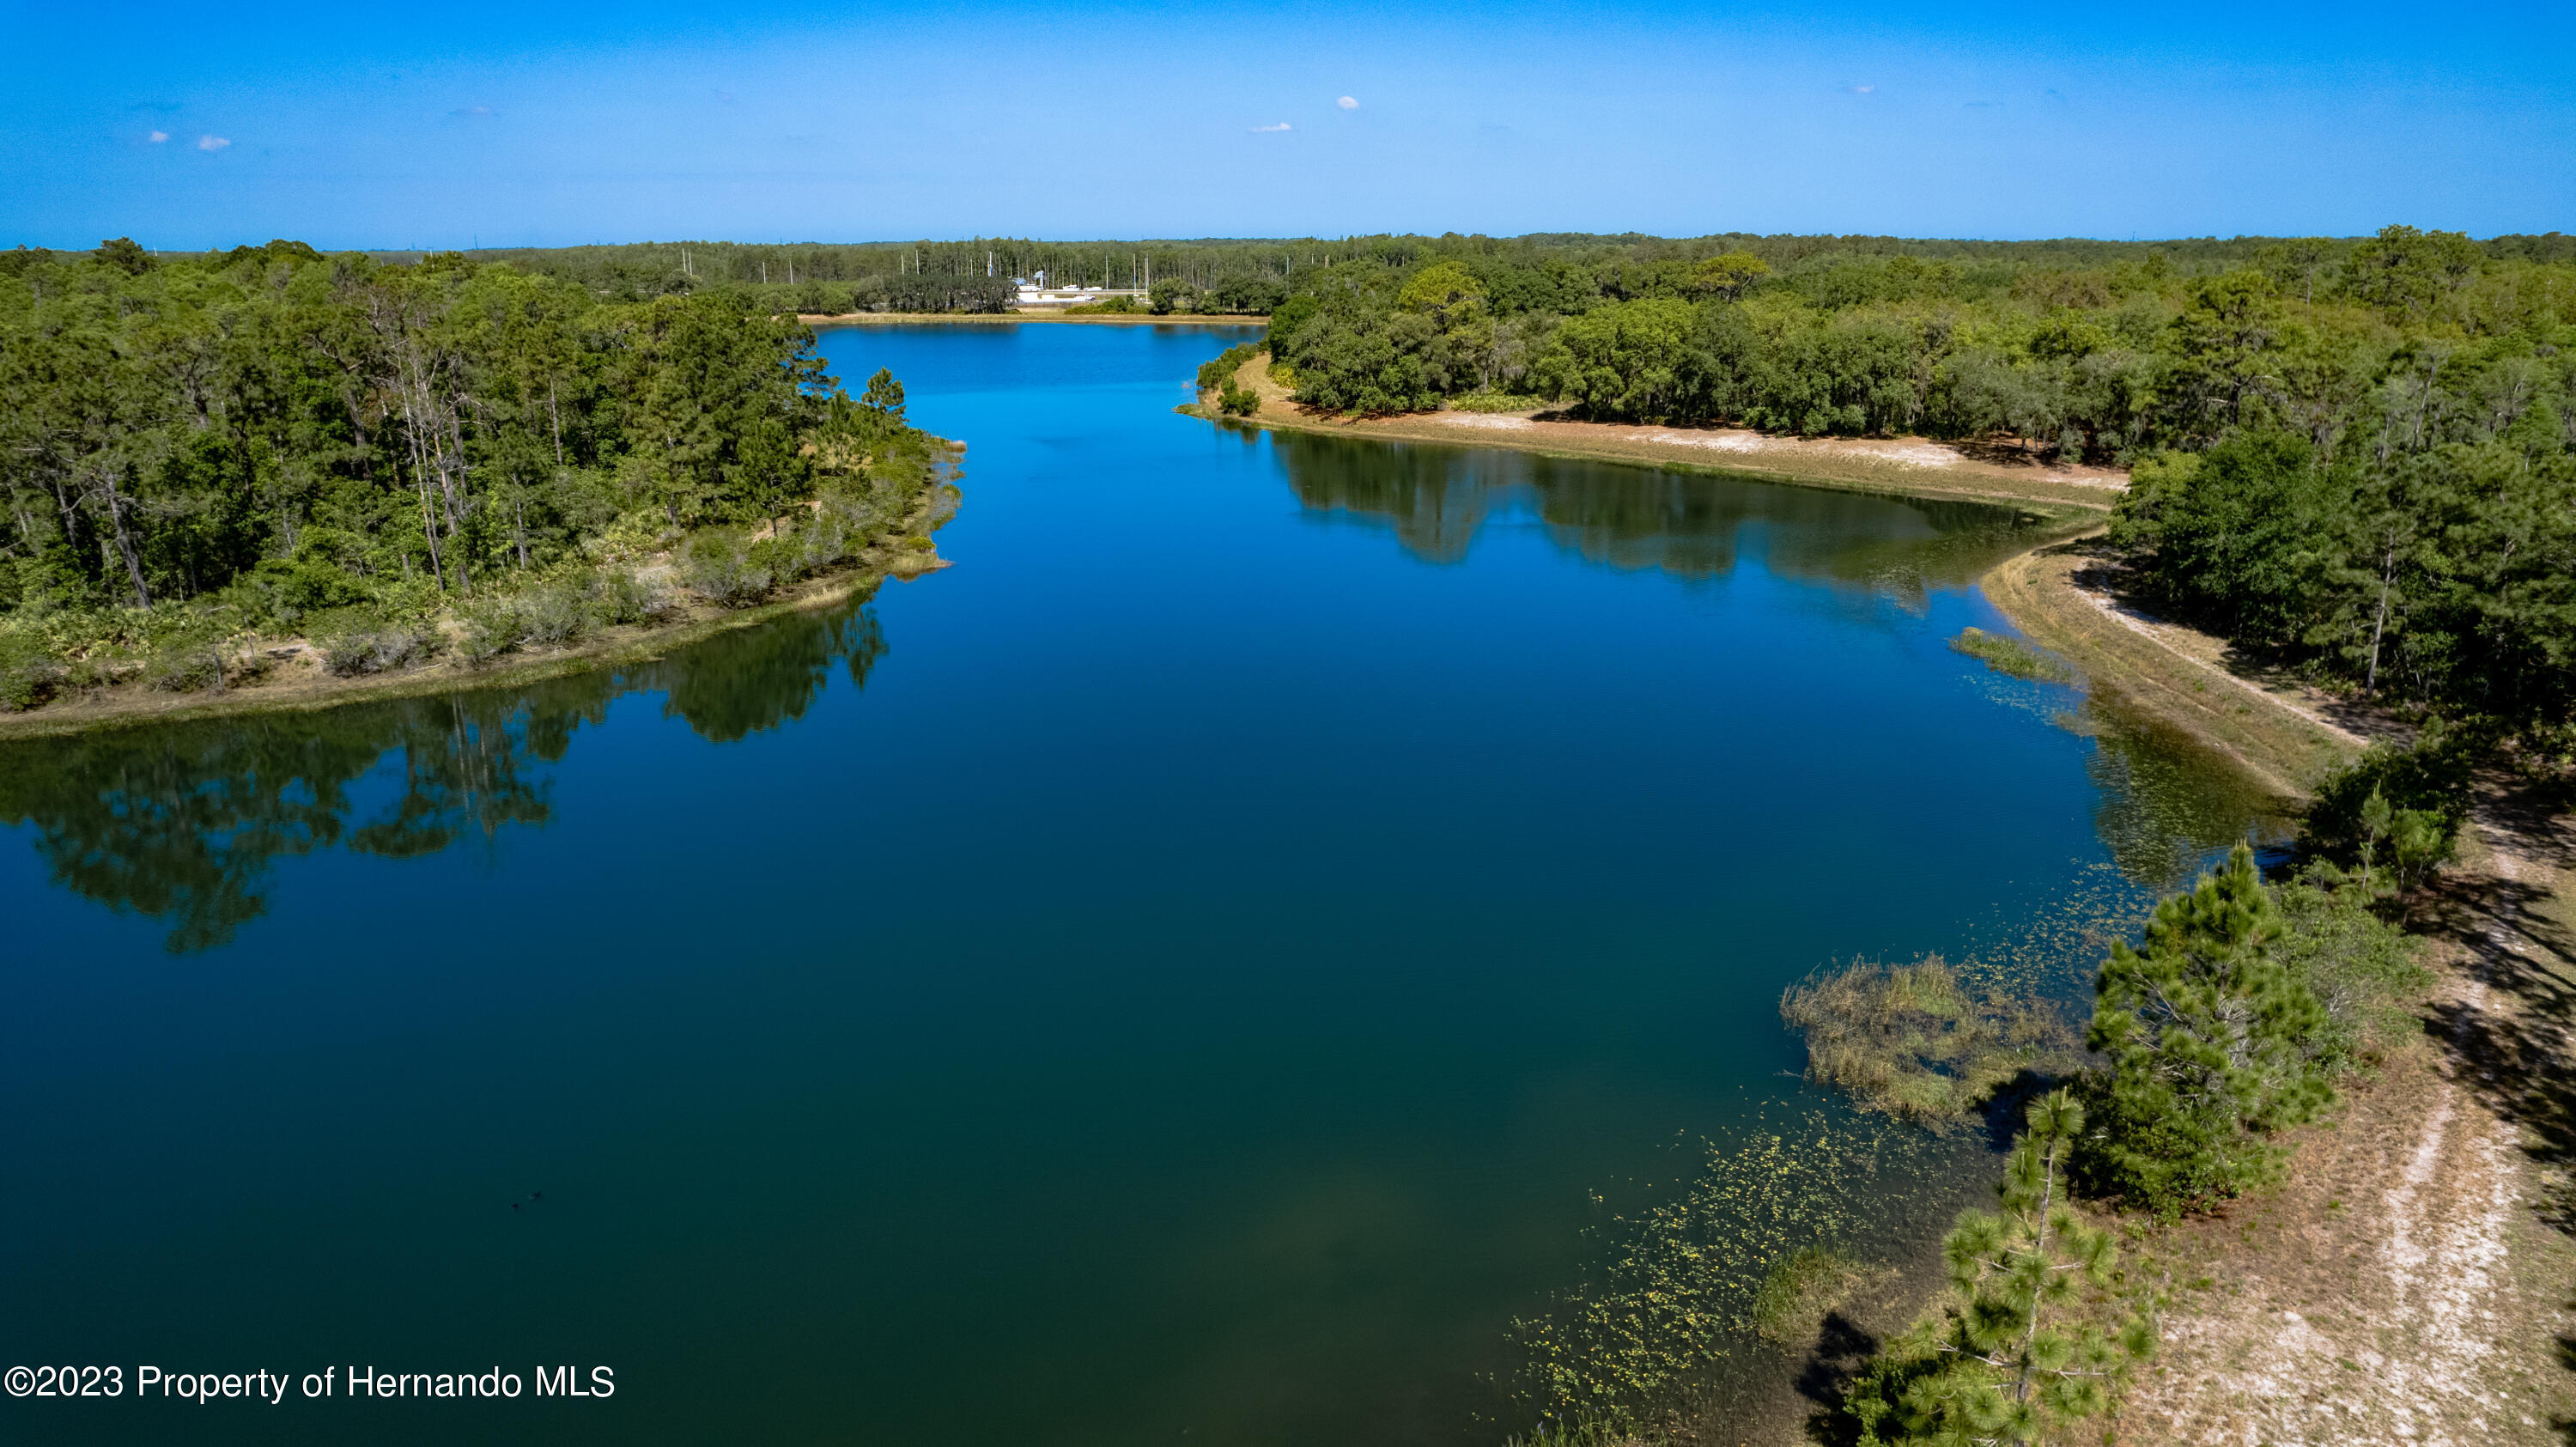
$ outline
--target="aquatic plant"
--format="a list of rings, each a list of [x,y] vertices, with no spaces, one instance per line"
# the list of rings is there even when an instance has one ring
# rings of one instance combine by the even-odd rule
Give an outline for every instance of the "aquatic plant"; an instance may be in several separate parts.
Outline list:
[[[1993,671],[2044,682],[2071,683],[2074,678],[2073,670],[2064,660],[2035,648],[2020,639],[1988,633],[1971,625],[1950,641],[1951,650],[1982,660]]]
[[[1942,957],[1933,953],[1904,966],[1861,961],[1809,978],[1783,992],[1780,1008],[1784,1021],[1807,1036],[1809,1080],[1849,1092],[1861,1107],[1927,1126],[1959,1123],[1998,1088],[2026,1072],[2059,1072],[2073,1065],[2073,1034],[2054,1009],[2045,1003],[1971,991]]]
[[[1598,1231],[1609,1247],[1582,1285],[1557,1295],[1543,1314],[1513,1320],[1509,1334],[1522,1359],[1517,1395],[1550,1432],[1617,1429],[1682,1406],[1717,1364],[1758,1344],[1765,1290],[1799,1252],[1846,1238],[1867,1184],[1879,1174],[1888,1140],[1866,1125],[1813,1115],[1771,1130],[1757,1121],[1755,1134],[1737,1146],[1706,1145],[1698,1168],[1674,1193],[1632,1212],[1613,1215]]]

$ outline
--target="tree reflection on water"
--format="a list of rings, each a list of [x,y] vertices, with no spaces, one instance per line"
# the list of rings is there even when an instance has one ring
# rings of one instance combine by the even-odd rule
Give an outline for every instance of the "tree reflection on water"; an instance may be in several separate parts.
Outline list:
[[[1433,563],[1461,563],[1489,520],[1517,509],[1533,513],[1558,545],[1596,563],[1692,578],[1720,577],[1737,567],[1740,552],[1751,547],[1768,570],[1790,577],[1871,586],[1913,605],[1928,586],[1965,584],[2002,559],[2069,529],[2063,521],[2000,503],[1916,499],[1635,465],[1560,459],[1502,450],[1273,433],[1290,484],[1306,509],[1384,521],[1409,553]]]
[[[388,858],[419,858],[511,826],[540,827],[553,817],[547,766],[563,760],[579,727],[600,722],[613,702],[630,694],[662,692],[665,716],[678,716],[711,743],[729,743],[802,717],[822,693],[836,661],[859,688],[886,648],[874,611],[854,601],[830,612],[794,615],[680,649],[649,663],[497,689],[357,704],[311,713],[259,715],[107,731],[0,746],[0,823],[32,826],[55,883],[114,909],[168,922],[173,953],[217,947],[266,910],[265,890],[274,861],[336,847]],[[397,755],[400,773],[388,801],[363,781]]]

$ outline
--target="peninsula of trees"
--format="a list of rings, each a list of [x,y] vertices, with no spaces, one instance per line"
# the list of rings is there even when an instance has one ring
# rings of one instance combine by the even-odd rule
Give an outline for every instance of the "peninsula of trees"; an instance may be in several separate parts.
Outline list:
[[[445,254],[396,265],[284,242],[189,258],[157,257],[122,239],[91,253],[0,252],[0,712],[134,681],[169,690],[221,689],[269,666],[275,643],[302,637],[341,676],[400,669],[445,652],[472,660],[666,616],[688,598],[735,607],[878,546],[922,548],[923,510],[952,450],[905,423],[901,385],[882,373],[854,400],[824,373],[810,330],[725,287],[618,303],[568,281]]]

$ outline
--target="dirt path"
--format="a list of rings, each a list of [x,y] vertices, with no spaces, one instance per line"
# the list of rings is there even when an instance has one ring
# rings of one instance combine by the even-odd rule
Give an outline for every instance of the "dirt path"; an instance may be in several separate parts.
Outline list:
[[[2559,1348],[2576,1271],[2576,1246],[2552,1224],[2545,1143],[2529,1122],[2531,1096],[2564,1069],[2564,1051],[2534,1051],[2534,982],[2561,979],[2574,960],[2536,935],[2525,903],[2561,883],[2547,856],[2563,853],[2570,832],[2556,819],[2539,839],[2485,809],[2479,822],[2486,858],[2456,881],[2443,924],[2445,967],[2422,1040],[2408,1043],[2329,1126],[2306,1132],[2287,1183],[2222,1215],[2160,1233],[2149,1250],[2176,1286],[2162,1356],[2122,1411],[2121,1441],[2195,1445],[2560,1443],[2576,1410],[2576,1387]],[[2564,1046],[2564,1025],[2552,1026],[2547,1043]]]

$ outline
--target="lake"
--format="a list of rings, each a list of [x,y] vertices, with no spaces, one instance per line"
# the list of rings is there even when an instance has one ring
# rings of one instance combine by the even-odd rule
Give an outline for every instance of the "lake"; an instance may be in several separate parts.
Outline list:
[[[1775,1005],[1786,983],[1852,956],[2010,959],[2043,989],[2078,989],[2112,922],[2260,823],[2259,803],[2186,753],[2054,686],[1996,677],[1946,644],[1965,625],[2005,630],[1972,579],[2029,538],[2014,512],[1477,450],[1259,434],[1174,414],[1197,364],[1250,333],[1225,328],[991,324],[826,330],[822,348],[852,390],[880,365],[905,381],[915,423],[970,443],[943,570],[850,606],[722,637],[633,669],[516,688],[0,746],[0,1099],[12,1128],[0,1220],[0,1364],[123,1364],[121,1399],[0,1401],[0,1435],[26,1442],[1498,1443],[1506,1324],[1579,1279],[1601,1216],[1763,1106],[1811,1103]],[[330,1397],[188,1402],[132,1394],[142,1364],[170,1373],[335,1373]],[[515,1400],[349,1400],[348,1371],[518,1374]],[[533,1372],[570,1365],[614,1396],[538,1398]]]

